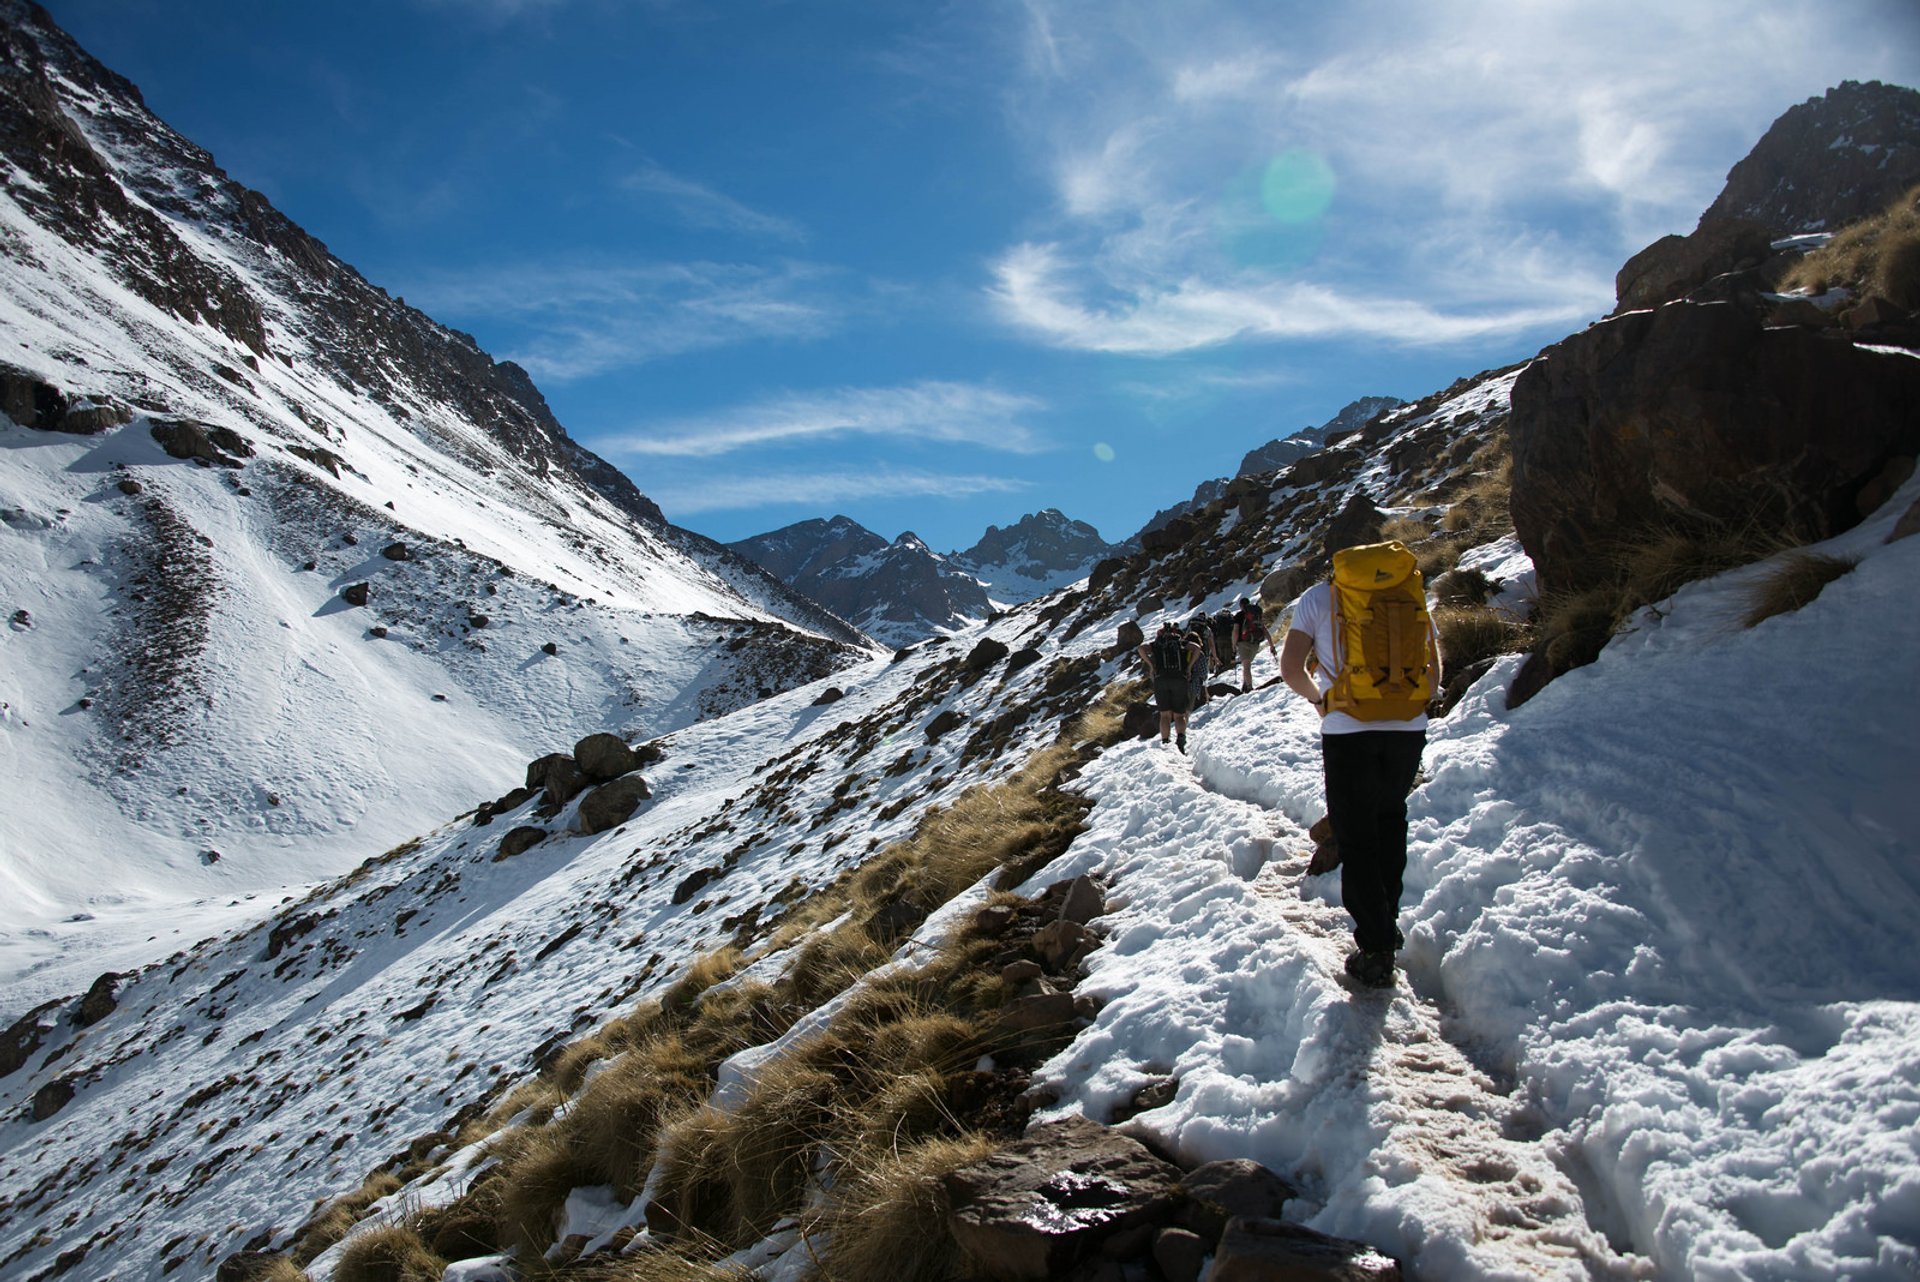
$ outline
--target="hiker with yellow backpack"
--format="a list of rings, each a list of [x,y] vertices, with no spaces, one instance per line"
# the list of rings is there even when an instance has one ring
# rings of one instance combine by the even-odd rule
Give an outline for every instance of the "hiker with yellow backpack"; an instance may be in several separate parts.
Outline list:
[[[1344,963],[1347,973],[1365,986],[1382,988],[1394,985],[1394,954],[1404,941],[1396,923],[1407,858],[1407,798],[1417,774],[1425,744],[1426,708],[1443,680],[1439,644],[1415,557],[1404,544],[1394,541],[1334,550],[1331,579],[1308,588],[1296,602],[1280,656],[1281,679],[1319,711],[1328,818],[1341,856],[1343,902],[1354,923],[1354,949]]]

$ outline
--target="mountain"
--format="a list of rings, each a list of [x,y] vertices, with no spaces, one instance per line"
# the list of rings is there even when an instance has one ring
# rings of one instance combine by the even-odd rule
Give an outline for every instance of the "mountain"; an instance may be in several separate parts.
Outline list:
[[[1372,396],[1352,401],[1323,425],[1301,429],[1289,436],[1271,441],[1248,452],[1244,457],[1234,478],[1220,478],[1202,482],[1189,499],[1157,512],[1142,528],[1135,538],[1163,528],[1175,519],[1193,512],[1225,497],[1230,482],[1235,478],[1261,476],[1288,466],[1324,447],[1329,440],[1357,430],[1382,413],[1406,403],[1394,397]]]
[[[991,526],[981,540],[965,552],[937,554],[909,531],[891,543],[845,516],[804,521],[727,545],[730,549],[764,567],[792,588],[851,621],[875,639],[891,646],[904,646],[981,621],[998,608],[1030,600],[1084,577],[1093,564],[1114,552],[1093,527],[1052,509],[1024,517],[1006,530]]]
[[[458,754],[506,790],[471,810],[417,787],[410,838],[240,920],[157,915],[169,954],[59,991],[0,1030],[0,1273],[8,1277],[348,1282],[365,1278],[1135,1276],[1298,1272],[1296,1250],[1350,1276],[1807,1279],[1901,1276],[1916,1259],[1914,1120],[1920,1107],[1920,975],[1911,964],[1920,800],[1910,781],[1920,690],[1888,662],[1920,627],[1920,477],[1912,470],[1915,336],[1907,319],[1766,323],[1779,299],[1737,291],[1601,320],[1519,367],[1466,377],[1172,522],[1074,587],[709,716],[680,715],[568,743],[589,695],[662,666],[717,665],[784,623],[704,614],[727,601],[555,475],[565,506],[538,522],[506,450],[389,372],[409,421],[327,390],[310,349],[279,338],[249,382],[326,406],[342,477],[279,460],[277,417],[186,377],[179,352],[232,352],[5,206],[7,332],[81,357],[7,387],[6,461],[5,806],[11,856],[89,820],[85,758],[61,746],[101,708],[61,704],[95,615],[154,625],[145,668],[185,646],[199,699],[161,701],[193,731],[133,770],[201,754],[186,795],[248,778],[245,760]],[[1402,983],[1382,994],[1347,987],[1339,877],[1307,875],[1311,825],[1323,810],[1318,719],[1258,658],[1255,690],[1195,715],[1189,757],[1159,745],[1133,646],[1158,620],[1253,595],[1277,624],[1337,533],[1394,532],[1429,570],[1448,673],[1409,810]],[[646,605],[625,614],[507,573],[462,577],[461,544],[390,562],[374,548],[415,505],[522,560],[573,550],[553,574]],[[109,354],[209,412],[196,435],[150,410],[115,429]],[[337,504],[274,544],[254,532],[333,483],[362,499],[345,544]],[[53,296],[52,281],[100,300],[61,328],[17,299]],[[489,738],[489,718],[543,699],[552,733]],[[323,681],[297,721],[274,711],[275,690],[351,669],[361,687]],[[600,567],[567,533],[586,518],[639,568]],[[306,796],[350,807],[357,765],[333,758]],[[109,879],[163,839],[111,824]],[[355,622],[389,596],[406,603],[376,647]],[[1757,498],[1777,525],[1732,552],[1706,535],[1751,530]],[[570,625],[555,655],[495,638]],[[223,635],[241,597],[262,622],[239,643]],[[560,675],[545,661],[603,647],[611,657]],[[279,806],[234,792],[225,803],[270,825]],[[1514,691],[1539,657],[1556,669],[1523,700]],[[337,605],[335,588],[364,582],[368,606]],[[626,666],[613,629],[647,647]]]
[[[267,906],[249,898],[324,878],[505,787],[526,757],[611,725],[639,737],[667,732],[829,673],[872,651],[860,633],[721,546],[669,524],[628,478],[569,438],[525,374],[373,286],[145,110],[136,88],[90,59],[36,7],[8,0],[0,9],[0,150],[10,170],[0,209],[0,326],[9,338],[0,377],[0,591],[11,626],[0,634],[0,768],[10,781],[0,852],[10,891],[0,917],[1,1001],[16,1008],[100,970],[148,962],[172,948],[159,935],[257,920]]]
[[[1700,227],[1742,219],[1760,223],[1777,236],[1833,230],[1883,209],[1896,195],[1920,183],[1920,90],[1876,82],[1846,82],[1786,111],[1772,125],[1752,151],[1730,170],[1725,187],[1700,218]]]
[[[992,525],[975,545],[952,556],[953,563],[981,581],[991,599],[1002,606],[1027,602],[1083,578],[1095,563],[1123,549],[1105,541],[1091,524],[1070,519],[1053,507],[1026,516],[1004,529]]]

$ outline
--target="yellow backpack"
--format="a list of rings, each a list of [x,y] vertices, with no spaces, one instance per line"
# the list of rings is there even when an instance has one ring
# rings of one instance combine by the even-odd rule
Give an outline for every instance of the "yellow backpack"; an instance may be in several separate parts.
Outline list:
[[[1415,557],[1404,544],[1394,541],[1348,548],[1334,554],[1332,586],[1333,631],[1338,662],[1326,701],[1326,711],[1341,711],[1362,721],[1407,720],[1423,714],[1434,695],[1434,671],[1437,663],[1423,582]]]

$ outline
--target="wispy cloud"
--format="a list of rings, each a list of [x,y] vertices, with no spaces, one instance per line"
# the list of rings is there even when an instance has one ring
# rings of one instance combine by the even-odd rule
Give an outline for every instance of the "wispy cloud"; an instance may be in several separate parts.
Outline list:
[[[617,181],[620,187],[659,200],[684,222],[691,226],[718,229],[792,242],[800,242],[806,239],[805,229],[794,221],[759,211],[716,189],[672,172],[653,162],[649,161]]]
[[[890,442],[962,445],[1029,454],[1042,448],[1035,434],[1020,420],[1044,408],[1041,402],[1031,397],[973,384],[929,381],[900,387],[839,389],[824,393],[791,394],[698,417],[684,418],[600,440],[600,448],[617,456],[669,456],[707,458],[770,445],[863,436],[884,438]]]
[[[1410,346],[1446,344],[1576,321],[1611,299],[1611,281],[1593,280],[1573,299],[1525,306],[1508,305],[1476,310],[1443,310],[1408,298],[1370,297],[1320,284],[1299,282],[1215,283],[1196,276],[1134,290],[1105,305],[1093,305],[1067,281],[1055,247],[1029,244],[1016,247],[995,264],[991,296],[1011,324],[1051,344],[1076,350],[1153,355],[1191,351],[1243,339],[1359,338]]]
[[[678,354],[752,341],[813,339],[835,331],[844,313],[833,292],[834,272],[812,264],[789,262],[768,266],[714,263],[528,263],[408,282],[404,294],[437,315],[456,320],[477,316],[512,321],[533,334],[506,352],[539,380],[567,381],[639,365]]]
[[[647,486],[649,495],[677,518],[707,512],[758,509],[784,504],[825,511],[865,499],[964,499],[982,494],[1015,492],[1030,488],[1031,482],[1015,478],[974,473],[964,474],[887,466],[862,466],[839,470],[716,476],[685,483]]]
[[[1561,325],[1606,310],[1618,264],[1660,234],[1688,230],[1736,162],[1782,110],[1847,78],[1914,79],[1920,12],[1891,0],[1866,0],[1847,22],[1796,0],[1626,0],[1605,7],[1461,0],[1417,6],[1246,6],[1200,0],[1173,9],[1136,0],[1021,0],[1024,20],[1007,110],[1055,192],[1055,207],[989,261],[991,303],[1005,325],[1046,344],[1103,352],[1168,353],[1232,342],[1346,336],[1402,345],[1450,342]],[[1327,176],[1323,214],[1289,223],[1265,183],[1276,156],[1309,155]]]

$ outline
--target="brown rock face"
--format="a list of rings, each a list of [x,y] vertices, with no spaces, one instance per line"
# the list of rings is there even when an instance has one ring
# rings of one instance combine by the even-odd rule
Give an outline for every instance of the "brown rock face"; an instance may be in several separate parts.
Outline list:
[[[1779,234],[1835,229],[1879,210],[1920,180],[1920,92],[1899,86],[1850,81],[1783,112],[1751,152],[1730,170],[1725,189],[1701,217],[1700,227],[1735,218],[1755,220]]]
[[[1399,1282],[1402,1275],[1396,1262],[1361,1243],[1325,1237],[1303,1228],[1273,1219],[1233,1219],[1219,1241],[1209,1278],[1210,1282],[1271,1282],[1276,1279],[1325,1280],[1329,1282]]]
[[[631,774],[598,786],[582,800],[577,817],[580,832],[590,834],[605,831],[622,823],[634,813],[640,802],[650,797],[650,788],[639,774]]]
[[[1738,219],[1705,224],[1689,236],[1667,235],[1632,257],[1616,275],[1617,310],[1624,311],[1651,307],[1676,299],[1716,276],[1759,265],[1770,257],[1773,236],[1765,225],[1749,220]]]
[[[1912,455],[1920,444],[1920,360],[1858,347],[1836,333],[1762,328],[1758,319],[1729,304],[1677,303],[1610,319],[1547,349],[1515,382],[1511,431],[1513,456],[1512,515],[1520,540],[1534,560],[1543,594],[1580,589],[1600,580],[1610,551],[1640,532],[1662,524],[1748,526],[1806,541],[1830,536],[1858,522],[1857,495],[1895,456]]]
[[[603,782],[617,778],[638,768],[638,761],[632,750],[621,736],[606,732],[599,732],[584,737],[576,743],[572,754],[581,771],[592,781]]]
[[[1174,1205],[1179,1169],[1155,1157],[1137,1141],[1084,1119],[1074,1118],[1035,1127],[1023,1141],[946,1177],[944,1184],[950,1205],[949,1224],[955,1238],[988,1278],[1042,1280],[1064,1277],[1106,1237],[1165,1217]]]

